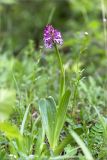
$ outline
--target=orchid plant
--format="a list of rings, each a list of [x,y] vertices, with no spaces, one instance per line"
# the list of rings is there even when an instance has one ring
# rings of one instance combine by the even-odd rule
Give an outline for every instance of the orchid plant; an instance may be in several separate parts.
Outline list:
[[[51,96],[45,99],[41,99],[39,102],[39,107],[41,115],[42,120],[42,124],[44,131],[45,132],[48,139],[48,141],[50,145],[51,151],[52,149],[53,155],[56,151],[57,153],[56,148],[58,146],[60,133],[64,124],[66,116],[67,108],[71,92],[70,89],[66,89],[65,91],[65,71],[62,62],[57,45],[57,44],[62,45],[63,43],[62,35],[61,34],[58,30],[54,29],[52,25],[47,25],[44,30],[44,43],[46,48],[50,48],[54,47],[60,69],[60,87],[58,104],[56,104],[53,97],[51,97]]]
[[[63,159],[72,158],[69,155],[65,154],[64,156],[59,156],[64,151],[64,149],[71,141],[72,143],[72,137],[80,146],[83,151],[85,156],[87,159],[88,160],[93,160],[93,158],[90,153],[89,151],[78,135],[71,129],[70,130],[64,140],[60,141],[62,142],[59,141],[62,129],[63,129],[64,123],[66,119],[66,115],[69,101],[71,93],[70,88],[66,89],[65,82],[65,72],[61,58],[57,45],[62,45],[63,43],[62,35],[61,34],[58,30],[53,28],[53,26],[48,24],[45,28],[44,31],[44,44],[46,48],[54,48],[57,58],[60,70],[60,89],[59,94],[58,103],[57,105],[53,97],[49,96],[48,98],[44,98],[39,101],[39,108],[42,121],[43,132],[44,138],[45,140],[45,134],[47,138],[48,139],[50,155],[50,159],[55,159],[55,158],[55,156],[58,156],[56,159]],[[85,149],[85,153],[84,151]]]

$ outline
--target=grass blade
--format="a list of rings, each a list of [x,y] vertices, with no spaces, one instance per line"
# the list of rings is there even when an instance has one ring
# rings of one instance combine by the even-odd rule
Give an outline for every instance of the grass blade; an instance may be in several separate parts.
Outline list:
[[[23,135],[25,126],[25,124],[29,111],[30,105],[28,105],[28,107],[26,109],[23,119],[20,130],[21,135]]]
[[[77,133],[70,129],[70,133],[71,135],[79,146],[80,146],[86,158],[86,160],[94,160],[90,152],[83,141],[81,139],[77,134]]]

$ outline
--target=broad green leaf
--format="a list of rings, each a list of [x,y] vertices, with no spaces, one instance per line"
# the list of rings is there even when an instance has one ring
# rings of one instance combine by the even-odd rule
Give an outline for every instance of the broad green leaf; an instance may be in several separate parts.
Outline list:
[[[54,144],[53,148],[56,147],[59,137],[61,131],[65,121],[67,109],[68,104],[71,92],[72,91],[69,90],[65,91],[65,92],[62,98],[58,108],[57,110],[56,121],[55,126],[56,124],[55,128],[54,139]]]
[[[15,138],[20,139],[21,137],[21,135],[18,128],[14,125],[10,124],[12,123],[6,122],[0,122],[0,131],[4,132],[5,136],[9,139],[14,139]]]
[[[42,99],[39,101],[39,108],[42,120],[42,124],[46,134],[49,142],[50,144],[50,146],[52,146],[54,138],[55,123],[56,113],[56,105],[54,99],[52,97],[48,97],[50,98]]]
[[[63,152],[61,151],[64,151],[64,148],[70,143],[68,142],[72,142],[73,141],[73,137],[72,139],[71,135],[67,135],[65,139],[64,137],[64,140],[61,141],[60,144],[58,144],[54,151],[54,155],[59,155]]]
[[[13,90],[1,89],[0,92],[0,121],[4,121],[4,120],[8,119],[9,115],[12,113],[15,101],[15,91]]]
[[[70,129],[70,133],[71,135],[79,146],[80,146],[87,160],[94,160],[90,152],[83,141],[81,139],[77,134],[77,133]]]

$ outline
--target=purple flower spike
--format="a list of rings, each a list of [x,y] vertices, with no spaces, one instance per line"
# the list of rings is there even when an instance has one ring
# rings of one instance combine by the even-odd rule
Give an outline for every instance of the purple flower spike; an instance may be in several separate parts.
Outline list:
[[[58,30],[54,29],[53,26],[48,24],[45,28],[44,31],[44,43],[46,48],[51,48],[54,46],[52,45],[56,43],[62,45],[63,44],[63,40],[61,34]]]

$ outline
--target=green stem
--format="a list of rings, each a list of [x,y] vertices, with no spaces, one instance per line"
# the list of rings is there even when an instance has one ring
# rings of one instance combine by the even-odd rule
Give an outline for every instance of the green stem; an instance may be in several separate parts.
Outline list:
[[[58,60],[59,65],[61,73],[60,78],[60,98],[61,98],[65,91],[65,73],[64,69],[61,58],[59,52],[59,51],[56,44],[54,44],[55,49],[57,58]]]

